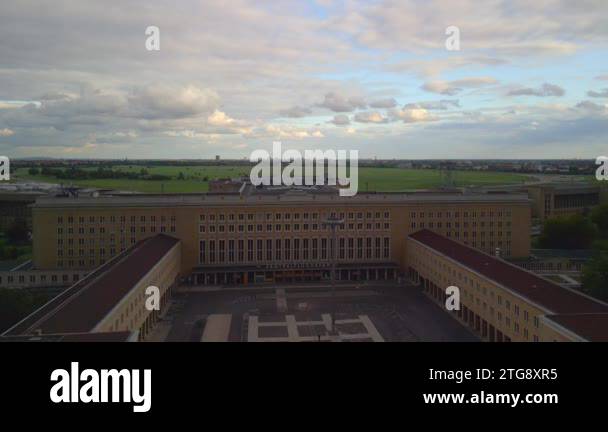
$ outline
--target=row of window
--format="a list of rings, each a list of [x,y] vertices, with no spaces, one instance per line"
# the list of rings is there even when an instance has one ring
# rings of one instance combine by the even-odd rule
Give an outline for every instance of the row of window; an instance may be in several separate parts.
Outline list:
[[[390,212],[330,212],[329,214],[314,212],[292,213],[273,212],[263,213],[219,213],[199,214],[199,220],[202,221],[256,221],[264,220],[267,221],[295,220],[314,221],[321,221],[328,217],[352,220],[388,220],[390,217]],[[133,215],[128,217],[124,215],[119,216],[111,215],[109,216],[81,216],[77,217],[71,216],[57,216],[57,224],[62,225],[66,220],[68,225],[76,223],[83,224],[87,223],[94,224],[115,223],[119,222],[125,224],[127,220],[133,223],[145,223],[149,222],[154,223],[158,221],[163,222],[169,220],[174,223],[176,220],[176,216],[172,215],[168,217],[164,215],[159,216],[153,215],[148,216],[144,215],[137,216]]]
[[[411,222],[410,226],[414,229],[418,227],[418,228],[422,229],[426,227],[433,229],[434,227],[438,228],[442,228],[444,224],[443,222],[427,222],[429,223],[421,222]],[[479,223],[479,227],[484,228],[486,227],[493,228],[495,225],[492,221],[487,224],[481,220]],[[469,222],[463,222],[462,225],[463,228],[467,228],[470,226],[476,228],[478,224],[475,220],[469,224]],[[453,224],[454,228],[460,228],[462,223],[458,222],[454,222]],[[452,222],[445,222],[445,228],[452,228]],[[496,228],[497,227],[502,228],[504,223],[500,221],[496,223]],[[505,227],[510,228],[512,223],[509,221],[504,224]]]
[[[324,238],[287,238],[281,239],[199,240],[199,264],[256,262],[271,261],[314,260],[329,260],[333,249],[331,240]],[[390,259],[390,237],[339,238],[335,257],[340,260],[385,259]]]
[[[87,217],[81,216],[77,218],[70,216],[66,217],[60,216],[57,217],[57,223],[61,225],[66,220],[68,224],[73,224],[77,220],[78,224],[91,223],[96,223],[103,224],[109,221],[109,223],[115,223],[119,221],[121,223],[126,223],[127,217],[123,215],[119,216],[112,215],[110,216],[91,216]],[[147,218],[144,214],[138,217],[136,216],[130,216],[128,220],[132,223],[140,222],[141,223],[146,223],[146,221],[155,222],[157,221],[157,215],[152,215]],[[161,222],[165,222],[170,219],[171,222],[175,224],[176,218],[174,214],[169,217],[162,215],[158,218]]]
[[[123,226],[120,227],[119,232],[123,233],[127,232],[134,233],[138,232],[143,233],[149,232],[154,234],[158,232],[163,233],[168,232],[175,233],[176,229],[175,225],[167,226],[162,225],[158,227],[156,226],[145,227],[147,226],[130,226],[128,230]],[[98,227],[100,228],[90,227],[87,230],[83,227],[79,227],[76,233],[81,235],[88,234],[94,234],[98,233],[102,235],[107,233],[106,227]],[[63,227],[57,227],[57,234],[62,235],[66,234],[71,235],[75,233],[74,228],[70,227],[64,229]],[[112,234],[117,230],[111,230]]]
[[[246,232],[250,233],[254,232],[309,231],[329,231],[331,228],[323,224],[314,223],[310,224],[306,223],[282,224],[272,224],[268,224],[226,225],[199,225],[199,233],[221,233],[228,232],[232,233],[237,232],[241,233]],[[390,230],[390,222],[381,223],[377,222],[375,223],[346,223],[338,227],[338,231],[355,230],[359,231],[364,230]]]
[[[432,219],[433,218],[440,218],[444,217],[448,219],[461,217],[466,218],[470,217],[474,218],[478,217],[478,211],[473,211],[471,212],[467,211],[461,212],[457,211],[453,212],[449,211],[443,212],[440,211],[436,212],[426,212],[410,212],[410,218],[415,219],[418,217],[423,218],[427,217]],[[480,211],[479,216],[482,218],[489,217],[489,218],[506,216],[507,218],[512,216],[511,210],[506,210],[504,211],[499,210],[495,211]]]
[[[199,220],[202,221],[240,221],[279,221],[283,220],[287,221],[294,220],[294,221],[303,220],[322,221],[328,217],[352,220],[373,219],[378,220],[382,219],[386,220],[390,218],[390,212],[334,212],[320,214],[316,212],[291,213],[273,212],[265,213],[240,213],[236,214],[232,213],[226,214],[221,213],[217,214],[213,213],[199,215]]]

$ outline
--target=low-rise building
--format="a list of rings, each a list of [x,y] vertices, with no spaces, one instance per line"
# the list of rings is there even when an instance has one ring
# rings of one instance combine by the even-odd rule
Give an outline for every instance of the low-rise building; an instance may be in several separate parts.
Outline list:
[[[468,326],[485,341],[532,341],[536,342],[559,341],[608,341],[608,304],[557,284],[497,257],[482,252],[428,230],[421,230],[408,236],[407,262],[410,280],[421,285],[430,298],[444,306],[447,299],[446,289],[451,286],[459,288],[460,309],[447,312]]]

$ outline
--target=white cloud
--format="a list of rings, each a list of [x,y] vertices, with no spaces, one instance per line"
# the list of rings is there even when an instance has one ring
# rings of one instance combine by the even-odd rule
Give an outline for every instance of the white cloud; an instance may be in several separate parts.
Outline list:
[[[509,91],[507,94],[509,96],[535,96],[539,97],[562,96],[565,94],[565,90],[560,86],[548,83],[544,83],[541,87],[537,88],[521,88]]]
[[[132,93],[128,98],[130,106],[138,117],[150,119],[191,117],[201,114],[213,113],[219,105],[219,97],[215,91],[207,89],[203,89],[193,85],[182,87],[159,84],[154,84],[135,88]]]
[[[357,109],[365,109],[367,105],[363,98],[359,96],[346,97],[338,93],[334,92],[330,92],[324,95],[324,100],[317,106],[323,107],[335,112],[351,112]]]
[[[395,110],[391,111],[391,115],[395,118],[401,120],[405,123],[413,123],[431,121],[436,120],[436,118],[430,115],[430,114],[426,109],[420,108],[406,108],[401,110]]]
[[[423,84],[422,89],[429,92],[452,96],[457,94],[465,88],[475,88],[493,84],[496,84],[498,81],[490,77],[472,77],[450,81],[436,80],[427,82]]]
[[[598,92],[596,91],[588,91],[587,94],[589,97],[600,98],[607,98],[608,96],[608,88],[604,88],[604,89]]]
[[[386,108],[388,109],[393,108],[397,106],[397,101],[393,98],[384,98],[386,99],[381,99],[375,100],[370,102],[369,106],[372,108]]]
[[[383,117],[381,113],[374,111],[370,112],[362,112],[355,114],[354,119],[355,122],[364,123],[387,123],[389,118]]]
[[[312,114],[312,110],[310,108],[306,107],[297,106],[293,106],[293,107],[283,110],[280,111],[279,114],[284,117],[294,118],[298,118],[305,117],[311,114]]]
[[[407,104],[402,108],[406,109],[410,109],[421,108],[427,110],[446,110],[450,108],[457,108],[461,106],[458,99],[449,100],[445,99],[447,100],[432,101],[412,103]]]
[[[4,129],[0,129],[0,137],[8,137],[14,135],[14,131],[10,129],[6,128],[2,128]]]
[[[328,122],[331,123],[337,126],[341,126],[350,125],[350,119],[348,115],[340,114],[334,116],[332,120]]]

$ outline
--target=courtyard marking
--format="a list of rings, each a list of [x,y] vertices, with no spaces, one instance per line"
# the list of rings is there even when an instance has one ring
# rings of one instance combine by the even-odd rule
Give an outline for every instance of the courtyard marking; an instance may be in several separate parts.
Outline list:
[[[232,318],[232,314],[212,314],[207,318],[205,328],[200,342],[228,342]]]
[[[384,342],[384,340],[372,322],[367,315],[359,315],[359,318],[365,327],[368,333],[375,342]]]
[[[368,340],[370,339],[375,342],[384,342],[384,340],[371,320],[367,315],[360,315],[356,318],[345,319],[334,321],[338,330],[338,336],[329,335],[313,336],[301,336],[297,326],[312,326],[316,325],[323,326],[329,331],[331,330],[331,314],[321,314],[321,321],[309,320],[297,321],[295,315],[291,314],[284,316],[284,321],[270,321],[260,322],[258,316],[249,316],[247,340],[250,342],[300,342],[315,341]],[[281,327],[286,328],[288,336],[269,336],[259,337],[259,329],[262,327]],[[365,328],[365,332],[352,334],[340,332],[340,325],[346,325],[348,324],[361,324]]]
[[[285,289],[283,288],[277,288],[276,291],[276,301],[277,311],[280,313],[286,313],[288,309],[287,306],[286,296]]]

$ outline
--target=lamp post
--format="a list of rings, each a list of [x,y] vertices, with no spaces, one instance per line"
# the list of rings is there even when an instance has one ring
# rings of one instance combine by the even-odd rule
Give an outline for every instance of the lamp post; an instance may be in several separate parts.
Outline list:
[[[337,256],[337,240],[336,229],[344,224],[344,220],[339,218],[335,214],[331,214],[329,218],[324,221],[324,225],[328,227],[332,230],[332,236],[331,238],[333,243],[331,253],[331,266],[330,281],[332,303],[331,324],[331,332],[334,333],[335,331],[335,276]]]

